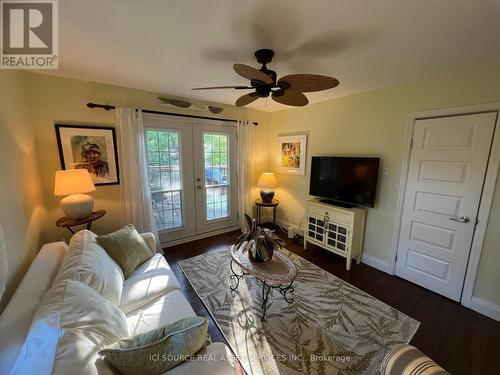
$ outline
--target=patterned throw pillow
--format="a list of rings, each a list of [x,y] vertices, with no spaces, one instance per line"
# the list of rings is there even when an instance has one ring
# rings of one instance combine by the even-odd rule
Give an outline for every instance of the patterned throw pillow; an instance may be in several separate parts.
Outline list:
[[[129,224],[112,233],[106,235],[98,236],[96,240],[106,251],[111,258],[120,266],[126,280],[136,269],[136,268],[152,257],[154,254],[132,224]]]
[[[189,317],[177,321],[160,328],[121,340],[102,349],[99,353],[109,363],[122,375],[153,374],[160,374],[187,360],[193,355],[204,347],[208,338],[208,321],[201,317]]]

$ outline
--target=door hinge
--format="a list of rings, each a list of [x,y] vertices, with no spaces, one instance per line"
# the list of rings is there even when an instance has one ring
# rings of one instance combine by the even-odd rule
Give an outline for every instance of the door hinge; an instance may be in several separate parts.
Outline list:
[[[398,257],[397,253],[396,255],[395,259],[395,263],[397,263]]]
[[[414,141],[412,137],[410,144],[410,150],[414,149],[413,148]]]

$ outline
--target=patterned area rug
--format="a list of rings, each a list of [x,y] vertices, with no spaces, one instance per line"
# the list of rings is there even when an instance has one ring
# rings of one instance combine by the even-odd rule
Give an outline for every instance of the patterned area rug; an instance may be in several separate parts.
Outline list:
[[[230,291],[230,254],[228,250],[208,253],[179,262],[186,276],[222,331],[247,373],[255,375],[264,374],[274,375],[303,374],[377,374],[384,355],[396,345],[410,342],[420,323],[302,258],[286,250],[281,250],[298,266],[298,274],[294,284],[293,303],[288,304],[278,290],[272,288],[269,297],[266,321],[261,322],[262,284],[250,275],[241,279],[237,292]]]

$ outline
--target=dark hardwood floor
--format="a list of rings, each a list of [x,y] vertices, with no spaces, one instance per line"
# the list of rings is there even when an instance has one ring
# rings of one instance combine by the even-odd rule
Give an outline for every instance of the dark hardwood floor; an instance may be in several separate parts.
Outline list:
[[[382,301],[419,321],[421,324],[411,343],[428,355],[452,374],[485,374],[500,375],[500,323],[466,308],[457,303],[395,276],[392,276],[364,264],[354,263],[350,271],[345,271],[345,259],[312,245],[306,250],[287,239],[287,249],[301,256],[338,277],[361,289]],[[180,282],[185,295],[198,315],[206,317],[210,323],[209,333],[214,341],[225,341],[216,325],[179,267],[177,262],[194,256],[219,249],[233,242],[240,233],[236,231],[172,247],[165,249],[165,256]],[[285,239],[286,235],[278,230],[279,234]]]

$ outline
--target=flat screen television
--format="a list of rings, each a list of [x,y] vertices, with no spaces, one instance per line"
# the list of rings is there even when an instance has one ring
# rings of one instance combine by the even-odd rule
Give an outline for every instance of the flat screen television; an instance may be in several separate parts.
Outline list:
[[[375,157],[336,157],[312,156],[310,187],[309,194],[327,201],[331,201],[332,203],[347,206],[359,206],[374,207],[380,159]]]

